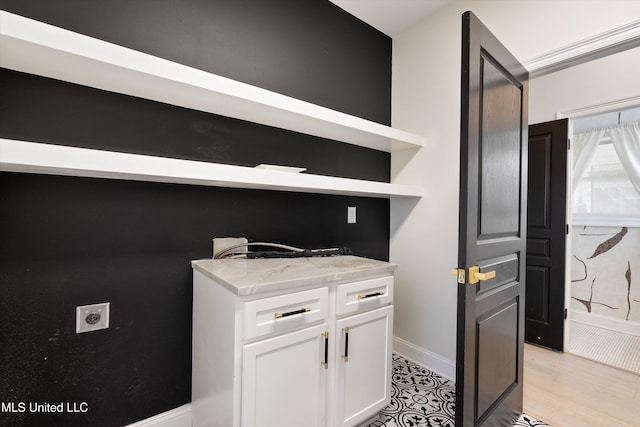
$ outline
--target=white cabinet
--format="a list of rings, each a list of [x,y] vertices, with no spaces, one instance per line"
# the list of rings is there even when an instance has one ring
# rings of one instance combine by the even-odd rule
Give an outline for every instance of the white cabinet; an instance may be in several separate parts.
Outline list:
[[[391,305],[379,309],[348,317],[337,321],[337,342],[336,347],[340,349],[334,362],[336,367],[335,401],[336,409],[334,426],[352,426],[365,421],[388,404],[391,394],[391,349],[392,323],[393,309]]]
[[[336,311],[335,344],[336,352],[334,360],[335,372],[334,394],[335,398],[334,426],[352,426],[364,422],[388,404],[391,396],[391,350],[393,322],[393,277],[388,276],[379,278],[338,285],[336,295]]]
[[[340,271],[329,274],[330,280],[310,273],[291,276],[300,260],[270,260],[271,264],[281,262],[288,265],[264,270],[271,279],[263,292],[253,286],[246,296],[227,279],[218,277],[211,270],[220,264],[211,261],[198,265],[199,261],[194,262],[192,416],[193,426],[242,427],[357,426],[370,419],[390,402],[393,277],[391,271],[383,272],[378,268],[389,263],[365,260],[376,264],[376,272],[364,270],[341,277]],[[273,274],[287,274],[286,285],[273,280]],[[245,270],[252,260],[248,260],[239,274],[252,275]],[[319,264],[342,260],[315,260]],[[219,270],[229,273],[229,264]],[[326,273],[328,268],[320,265],[319,270]]]
[[[328,289],[324,287],[306,291],[294,292],[243,303],[244,331],[244,344],[242,348],[241,413],[241,427],[282,426],[297,426],[324,427],[326,407],[325,403],[326,393],[325,350],[328,346],[328,326],[326,322],[328,315]],[[305,327],[319,322],[323,322],[313,327]],[[252,343],[252,338],[263,338]],[[291,330],[295,332],[282,333]]]
[[[326,371],[320,361],[324,360],[324,350],[328,344],[325,340],[328,325],[324,323],[320,325],[246,345],[243,349],[242,390],[242,405],[241,426],[246,427],[271,426],[298,426],[325,427],[326,399]]]

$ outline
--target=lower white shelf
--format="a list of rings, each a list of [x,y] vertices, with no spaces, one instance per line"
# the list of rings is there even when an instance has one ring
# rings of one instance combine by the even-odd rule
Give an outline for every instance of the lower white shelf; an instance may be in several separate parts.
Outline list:
[[[225,187],[284,191],[383,198],[400,197],[421,198],[424,192],[420,187],[360,180],[259,169],[248,167],[107,151],[4,139],[0,139],[0,171],[101,178]]]

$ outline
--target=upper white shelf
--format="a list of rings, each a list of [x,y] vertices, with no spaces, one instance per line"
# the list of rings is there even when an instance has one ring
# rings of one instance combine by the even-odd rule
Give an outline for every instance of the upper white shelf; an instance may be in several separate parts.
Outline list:
[[[423,191],[419,187],[379,182],[296,173],[204,162],[80,148],[4,139],[0,139],[0,171],[8,171],[45,174],[89,177],[211,186],[271,190],[383,198],[398,197],[422,197]]]
[[[421,136],[416,135],[226,78],[47,24],[0,10],[0,67],[11,69],[111,91],[294,131],[388,152],[422,146],[424,142]]]

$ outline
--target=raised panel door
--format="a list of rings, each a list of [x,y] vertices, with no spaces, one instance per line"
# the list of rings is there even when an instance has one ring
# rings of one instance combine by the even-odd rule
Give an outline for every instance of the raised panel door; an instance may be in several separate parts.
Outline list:
[[[526,224],[527,200],[527,130],[528,72],[495,36],[469,11],[462,16],[461,119],[460,206],[458,266],[458,291],[456,381],[456,427],[501,427],[513,425],[522,412],[525,291]],[[468,272],[465,277],[460,270]]]
[[[567,220],[566,204],[567,188],[568,119],[529,125],[529,163],[527,232],[525,341],[562,351],[564,347],[565,272]]]

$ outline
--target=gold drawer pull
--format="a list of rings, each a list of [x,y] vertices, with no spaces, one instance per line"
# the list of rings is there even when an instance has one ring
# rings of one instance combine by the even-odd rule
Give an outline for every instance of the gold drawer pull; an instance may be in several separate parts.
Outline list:
[[[380,291],[378,292],[367,294],[361,294],[357,297],[360,299],[365,299],[373,297],[383,296],[384,294],[384,292]]]
[[[289,312],[281,313],[275,313],[274,316],[277,319],[294,315],[303,314],[311,311],[311,308],[304,308],[303,306],[303,308]]]

